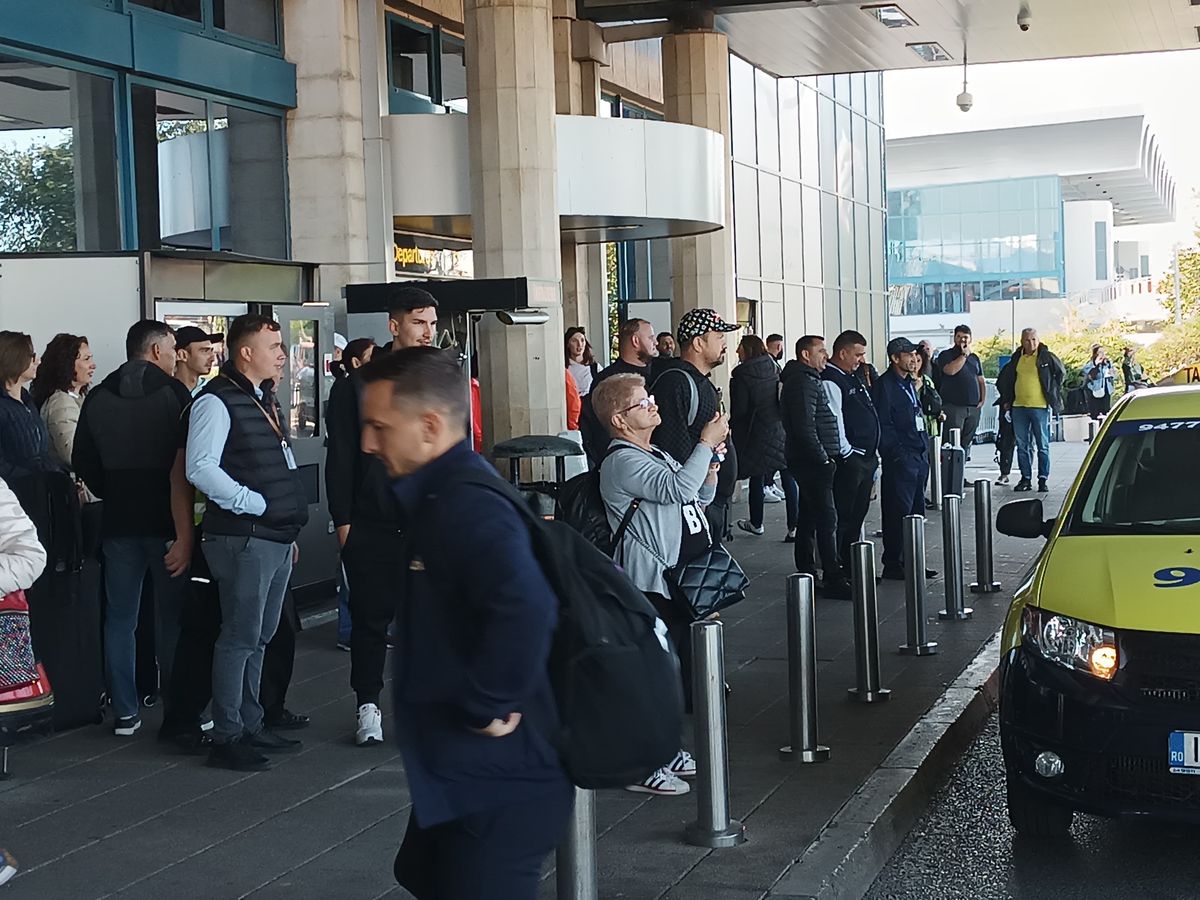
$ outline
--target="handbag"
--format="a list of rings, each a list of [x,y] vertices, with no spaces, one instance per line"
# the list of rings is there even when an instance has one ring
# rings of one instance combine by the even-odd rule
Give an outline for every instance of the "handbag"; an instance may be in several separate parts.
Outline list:
[[[695,620],[703,619],[727,608],[745,599],[745,592],[749,585],[749,580],[740,566],[720,543],[716,543],[690,561],[682,561],[665,572],[665,578],[677,600],[686,604]]]
[[[0,688],[9,688],[38,680],[38,673],[32,644],[28,606],[23,591],[17,591],[0,598]]]

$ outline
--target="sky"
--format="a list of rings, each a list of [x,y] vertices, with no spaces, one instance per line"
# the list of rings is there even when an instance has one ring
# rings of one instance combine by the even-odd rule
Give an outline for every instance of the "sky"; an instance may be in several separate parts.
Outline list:
[[[1178,240],[1186,246],[1196,244],[1195,231],[1200,212],[1195,193],[1200,187],[1200,105],[1197,101],[1197,87],[1200,83],[1200,49],[1174,52],[971,66],[968,70],[968,89],[974,96],[974,106],[969,113],[960,112],[954,100],[962,88],[962,67],[897,71],[885,73],[885,125],[888,138],[1019,125],[1029,121],[1063,121],[1141,109],[1159,139],[1166,162],[1177,183],[1177,222],[1171,225],[1131,226],[1113,232],[1118,239],[1153,241],[1169,254],[1171,244]]]

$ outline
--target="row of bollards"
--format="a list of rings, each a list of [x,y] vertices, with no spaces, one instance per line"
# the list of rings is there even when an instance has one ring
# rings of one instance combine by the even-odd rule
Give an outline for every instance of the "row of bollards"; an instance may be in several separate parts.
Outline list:
[[[745,826],[731,816],[730,801],[722,623],[705,619],[691,625],[694,685],[697,819],[685,829],[685,839],[688,844],[715,849],[735,846],[746,841]],[[818,733],[816,662],[815,581],[810,574],[789,575],[786,594],[790,743],[779,750],[781,760],[812,763],[830,759],[830,748],[820,743]],[[878,601],[874,544],[861,539],[852,545],[851,575],[857,683],[848,694],[866,705],[888,700],[890,691],[882,686],[878,626]],[[576,789],[575,808],[564,843],[557,850],[557,900],[597,900],[595,801],[593,791]],[[938,617],[957,622],[971,617],[972,609],[965,607],[961,518],[962,494],[945,492],[938,439],[931,437],[931,507],[943,509],[942,522],[945,571],[945,608]],[[898,648],[901,654],[925,656],[937,653],[937,646],[927,635],[925,517],[913,515],[904,520],[905,604],[906,643]],[[971,586],[972,593],[988,593],[1000,590],[994,571],[990,483],[983,479],[974,483],[976,580]],[[949,437],[960,454],[957,436],[951,428]]]

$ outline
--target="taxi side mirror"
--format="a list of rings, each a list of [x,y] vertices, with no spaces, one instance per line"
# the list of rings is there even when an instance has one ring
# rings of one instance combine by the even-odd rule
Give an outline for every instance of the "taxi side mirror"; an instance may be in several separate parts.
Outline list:
[[[996,528],[1000,533],[1013,537],[1028,538],[1049,537],[1055,520],[1045,520],[1041,499],[1027,499],[1006,503],[997,511]]]

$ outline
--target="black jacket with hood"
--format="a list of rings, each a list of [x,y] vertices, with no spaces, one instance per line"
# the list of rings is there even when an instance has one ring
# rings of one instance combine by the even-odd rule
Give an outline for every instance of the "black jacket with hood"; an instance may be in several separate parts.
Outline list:
[[[129,360],[90,391],[81,409],[72,456],[72,467],[93,493],[103,500],[103,534],[107,537],[175,537],[171,506],[171,471],[178,453],[186,446],[186,426],[181,415],[192,399],[186,386],[146,360]]]
[[[739,478],[767,475],[785,467],[785,438],[780,409],[780,371],[774,360],[768,354],[746,360],[732,371],[730,386],[730,423],[738,453]]]
[[[1062,389],[1066,374],[1065,366],[1059,358],[1043,344],[1039,344],[1037,355],[1037,370],[1042,390],[1052,412],[1056,415],[1061,415],[1063,407]],[[1018,350],[999,373],[996,384],[1002,410],[1010,408],[1015,401],[1017,369],[1023,350]]]
[[[781,376],[783,384],[781,400],[783,423],[786,435],[786,454],[789,468],[801,472],[839,458],[840,448],[836,417],[829,405],[820,373],[816,369],[792,359],[785,367]]]

